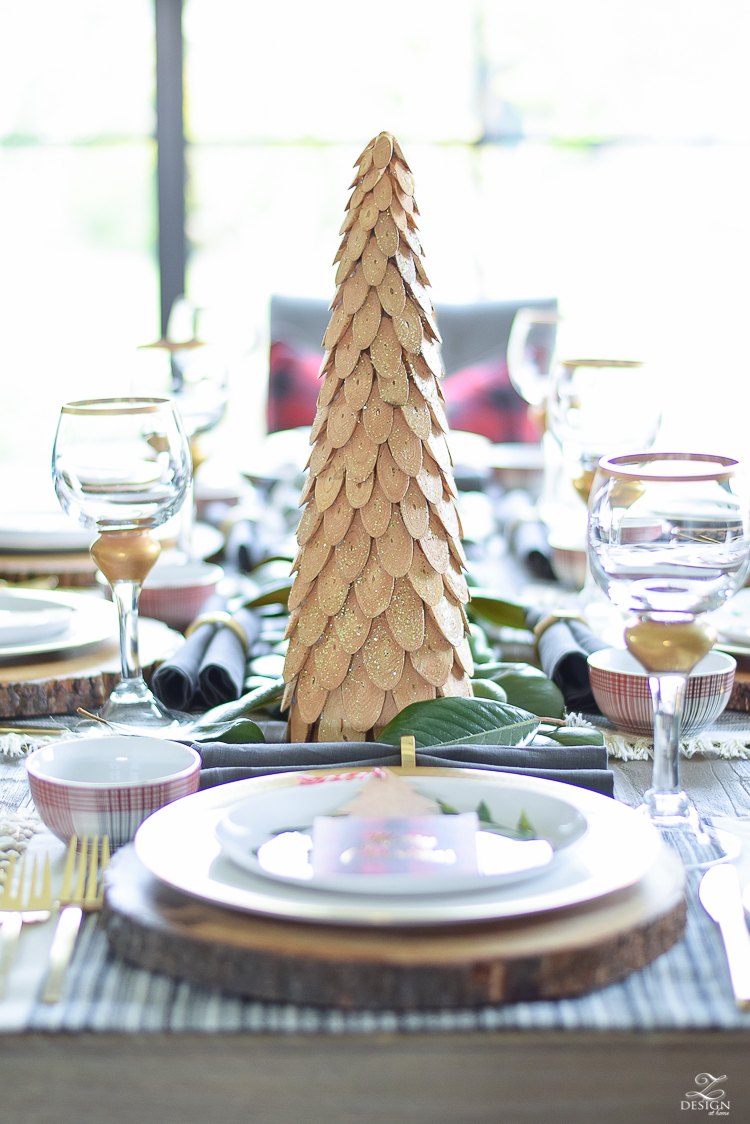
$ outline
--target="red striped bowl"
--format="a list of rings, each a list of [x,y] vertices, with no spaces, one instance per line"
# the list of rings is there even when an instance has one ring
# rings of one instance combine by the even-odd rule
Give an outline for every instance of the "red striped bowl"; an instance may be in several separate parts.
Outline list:
[[[113,848],[132,840],[141,822],[157,809],[198,789],[201,760],[197,752],[179,743],[150,737],[112,735],[94,738],[84,737],[42,747],[28,756],[26,764],[32,796],[41,819],[57,837],[66,842],[73,836],[109,835]]]
[[[632,734],[647,736],[653,736],[653,709],[647,673],[627,650],[615,649],[605,649],[588,656],[589,674],[593,695],[602,713],[619,729]],[[726,708],[732,691],[736,662],[729,654],[713,650],[697,666],[688,679],[681,728],[682,735],[695,734],[709,727]]]

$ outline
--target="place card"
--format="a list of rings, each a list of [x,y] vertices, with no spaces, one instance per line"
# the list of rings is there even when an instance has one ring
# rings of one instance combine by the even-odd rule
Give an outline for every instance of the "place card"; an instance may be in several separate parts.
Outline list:
[[[372,818],[353,815],[335,817],[317,816],[313,823],[312,867],[316,877],[338,874],[418,874],[426,877],[477,873],[477,853],[476,838],[479,824],[476,812],[467,812],[454,815],[405,816]]]

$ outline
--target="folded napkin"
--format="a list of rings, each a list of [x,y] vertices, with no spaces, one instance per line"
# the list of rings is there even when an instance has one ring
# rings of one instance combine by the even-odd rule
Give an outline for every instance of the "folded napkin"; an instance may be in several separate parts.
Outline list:
[[[329,743],[310,743],[234,745],[222,743],[211,743],[192,746],[202,757],[200,788],[207,788],[245,778],[297,770],[336,767],[347,770],[370,766],[396,766],[401,764],[401,753],[396,747],[376,742],[333,742]],[[603,746],[552,747],[548,746],[511,747],[469,744],[428,748],[416,752],[417,765],[425,767],[466,767],[491,771],[510,772],[565,782],[613,796],[613,773],[607,770],[607,753]]]
[[[547,627],[537,642],[540,659],[545,674],[556,684],[562,693],[568,710],[600,713],[591,691],[587,658],[590,654],[611,646],[596,636],[589,627],[581,621],[565,618]],[[532,629],[549,615],[549,610],[528,609],[526,614],[528,627]]]
[[[554,580],[555,576],[551,564],[551,549],[548,542],[548,534],[546,526],[540,521],[534,520],[525,520],[520,522],[514,527],[510,537],[510,545],[512,554],[536,577],[542,580]]]
[[[246,665],[246,649],[235,631],[218,623],[204,623],[194,630],[175,654],[158,668],[153,677],[152,686],[155,694],[166,706],[180,710],[208,708],[237,699],[242,695]],[[260,633],[260,618],[247,609],[240,609],[231,616],[247,638],[248,652]],[[204,611],[216,611],[215,605]]]

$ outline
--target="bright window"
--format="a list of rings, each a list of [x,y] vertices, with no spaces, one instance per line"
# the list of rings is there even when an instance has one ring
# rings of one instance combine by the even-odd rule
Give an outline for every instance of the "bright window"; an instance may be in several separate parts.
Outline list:
[[[210,308],[232,358],[233,403],[223,442],[241,462],[245,445],[261,432],[267,356],[267,306],[271,292],[331,297],[335,253],[353,158],[382,127],[395,131],[415,172],[427,263],[437,302],[557,295],[564,315],[562,350],[648,358],[667,383],[666,442],[742,451],[748,406],[745,336],[750,250],[750,10],[744,0],[566,0],[382,0],[376,7],[346,0],[280,0],[268,5],[240,0],[184,0],[189,260],[188,291],[195,303]],[[155,245],[154,40],[152,0],[0,0],[0,287],[3,411],[0,433],[0,468],[23,461],[27,476],[45,477],[57,412],[62,399],[127,390],[137,363],[136,346],[158,335],[159,313]]]
[[[150,0],[4,0],[0,5],[0,291],[2,411],[0,426],[0,473],[16,485],[2,492],[20,501],[16,465],[23,462],[25,487],[32,492],[48,486],[50,455],[60,404],[70,398],[118,393],[126,382],[136,345],[158,336],[158,284],[154,246],[155,234],[154,49],[153,14]]]
[[[269,293],[331,297],[333,290],[332,260],[355,155],[382,127],[396,132],[415,173],[423,237],[435,300],[454,301],[557,295],[566,319],[560,332],[563,350],[649,359],[664,380],[668,406],[663,437],[668,444],[741,448],[748,402],[742,328],[750,299],[747,264],[750,257],[750,67],[750,10],[743,0],[681,0],[566,0],[465,0],[384,0],[375,8],[342,0],[281,0],[270,6],[238,0],[185,0],[192,256],[189,283],[198,304],[222,305],[251,350],[240,389],[243,432],[260,423]]]

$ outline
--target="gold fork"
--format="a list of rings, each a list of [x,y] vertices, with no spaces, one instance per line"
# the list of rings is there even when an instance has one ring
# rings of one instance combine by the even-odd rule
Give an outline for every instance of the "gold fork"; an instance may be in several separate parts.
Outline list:
[[[8,974],[16,953],[22,924],[48,921],[52,909],[51,872],[49,854],[44,857],[41,889],[37,891],[37,856],[32,857],[31,876],[26,887],[26,865],[27,853],[23,854],[20,865],[17,887],[14,892],[13,887],[17,855],[11,859],[0,900],[0,1000],[5,995]]]
[[[93,836],[89,848],[89,838],[84,836],[81,843],[80,859],[76,870],[77,837],[73,836],[69,843],[58,905],[64,907],[59,917],[49,954],[48,972],[42,997],[43,1002],[52,1003],[60,1001],[66,971],[70,963],[84,912],[95,912],[101,910],[103,902],[103,884],[100,877],[108,864],[110,856],[109,839],[105,834],[101,839],[101,860],[99,856],[99,836]]]

